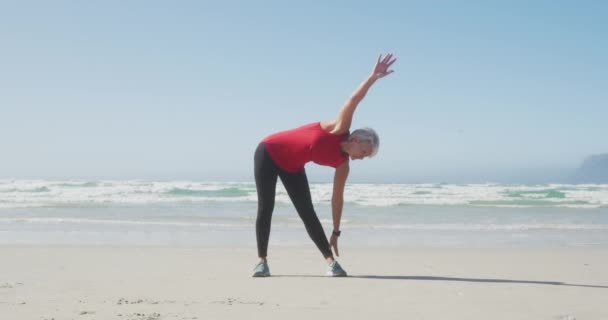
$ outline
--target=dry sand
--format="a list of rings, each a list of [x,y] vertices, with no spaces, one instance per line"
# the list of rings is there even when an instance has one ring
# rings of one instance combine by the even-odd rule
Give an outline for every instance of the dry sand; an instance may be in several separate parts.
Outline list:
[[[124,319],[360,319],[554,319],[608,319],[608,249],[456,249],[418,248],[368,249],[343,248],[339,260],[350,275],[346,278],[330,278],[323,276],[326,264],[314,246],[303,248],[270,248],[269,265],[273,276],[269,278],[251,278],[252,269],[257,261],[255,248],[205,248],[78,246],[0,246],[0,320],[33,319]]]

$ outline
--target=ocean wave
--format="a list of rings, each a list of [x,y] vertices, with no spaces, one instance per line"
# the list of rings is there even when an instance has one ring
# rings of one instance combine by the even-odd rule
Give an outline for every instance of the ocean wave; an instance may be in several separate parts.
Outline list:
[[[173,188],[165,193],[178,196],[190,196],[213,197],[243,197],[249,195],[250,191],[241,189],[237,187],[232,187],[228,188],[222,188],[215,190],[202,190],[183,188]]]
[[[541,223],[519,224],[498,224],[494,223],[482,224],[478,223],[470,224],[465,223],[439,224],[363,224],[359,223],[353,224],[347,223],[347,229],[395,230],[396,231],[608,231],[608,224],[561,224]],[[251,228],[254,226],[251,221],[244,222],[235,220],[229,222],[223,221],[219,222],[201,221],[174,221],[140,220],[84,218],[50,217],[29,217],[27,218],[0,218],[0,223],[21,224],[37,224],[60,225],[65,224],[88,225],[141,226],[180,227],[219,228],[232,229]],[[286,224],[278,222],[274,223],[281,227],[294,228],[301,228],[301,221],[296,221],[292,219],[288,219]],[[321,223],[328,224],[332,224],[331,220],[323,219]]]
[[[0,218],[0,223],[18,223],[41,224],[77,224],[100,225],[120,225],[143,226],[165,226],[188,227],[217,227],[226,228],[245,227],[250,228],[251,224],[222,223],[210,222],[191,222],[169,221],[153,221],[131,220],[101,219],[73,218],[43,217],[38,217],[36,218]]]
[[[100,184],[98,182],[94,181],[91,181],[87,182],[68,182],[54,184],[57,186],[62,187],[96,187]]]
[[[400,230],[425,230],[448,231],[515,231],[538,230],[563,230],[580,231],[584,230],[591,231],[604,231],[608,230],[608,225],[602,224],[394,224],[392,225],[374,225],[370,227],[373,229]],[[367,228],[367,226],[362,226],[360,227]],[[349,226],[352,228],[357,226]]]
[[[563,199],[566,197],[565,193],[556,188],[552,189],[527,190],[510,191],[510,190],[505,191],[505,197],[521,198],[530,197],[528,196],[543,198],[554,198]]]
[[[49,188],[45,186],[40,186],[42,187],[36,187],[27,189],[17,188],[12,188],[0,189],[0,192],[7,193],[32,193],[49,192],[50,190]]]
[[[210,202],[257,202],[256,185],[252,182],[145,181],[132,180],[122,181],[90,181],[68,180],[64,181],[44,180],[0,180],[0,208],[55,207],[131,205],[163,204],[167,203],[184,204],[204,204]],[[547,184],[524,185],[491,183],[479,184],[347,184],[344,197],[347,204],[376,207],[387,207],[416,205],[485,207],[545,207],[586,209],[605,208],[608,204],[608,184],[587,184],[581,185]],[[312,183],[310,187],[314,203],[329,205],[332,197],[333,187],[332,183]],[[276,201],[281,204],[292,204],[290,199],[282,184],[277,183]]]

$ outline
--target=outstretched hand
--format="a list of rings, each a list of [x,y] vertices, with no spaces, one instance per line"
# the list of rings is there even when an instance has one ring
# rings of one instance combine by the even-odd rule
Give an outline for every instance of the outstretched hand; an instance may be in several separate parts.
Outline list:
[[[388,75],[394,72],[394,70],[388,70],[388,69],[397,59],[395,58],[391,60],[393,56],[393,54],[391,53],[382,58],[382,54],[380,54],[371,75],[377,79],[379,79]]]

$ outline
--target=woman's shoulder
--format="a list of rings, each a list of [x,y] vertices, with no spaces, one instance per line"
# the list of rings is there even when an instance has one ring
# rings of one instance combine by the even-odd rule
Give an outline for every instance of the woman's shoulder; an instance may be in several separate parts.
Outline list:
[[[326,131],[332,134],[336,135],[340,135],[348,133],[348,130],[341,130],[338,126],[335,120],[331,120],[333,121],[322,121],[319,123],[321,128]]]

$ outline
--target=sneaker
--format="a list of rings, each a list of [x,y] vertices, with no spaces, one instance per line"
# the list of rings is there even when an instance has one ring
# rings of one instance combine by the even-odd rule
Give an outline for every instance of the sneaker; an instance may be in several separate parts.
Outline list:
[[[270,273],[268,265],[266,262],[260,262],[255,266],[254,271],[252,277],[269,277],[270,275]]]
[[[326,274],[327,276],[338,277],[346,277],[347,275],[346,271],[340,266],[338,262],[334,260],[334,262],[333,262],[328,266]]]

